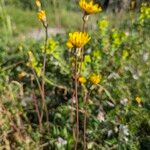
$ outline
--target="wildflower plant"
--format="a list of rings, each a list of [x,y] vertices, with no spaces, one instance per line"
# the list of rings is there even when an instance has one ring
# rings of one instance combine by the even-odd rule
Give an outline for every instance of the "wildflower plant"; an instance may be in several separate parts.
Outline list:
[[[35,105],[37,109],[38,113],[39,125],[42,132],[43,125],[42,124],[44,113],[45,111],[47,123],[49,122],[49,118],[48,111],[46,103],[45,92],[45,73],[47,58],[47,52],[48,36],[48,25],[46,17],[46,14],[44,10],[42,10],[41,5],[41,4],[40,0],[36,0],[35,2],[38,9],[38,11],[37,16],[39,20],[42,24],[45,30],[45,39],[43,55],[43,62],[39,67],[38,62],[31,51],[29,51],[29,60],[32,71],[35,78],[37,82],[39,90],[42,100],[42,108],[41,113],[38,107],[38,105],[36,101],[35,100]],[[40,83],[40,79],[41,77],[41,81]],[[35,95],[35,93],[32,94]]]
[[[107,14],[98,21],[97,30],[90,32],[87,27],[88,19],[91,15],[102,11],[100,6],[93,0],[79,0],[79,6],[83,12],[83,21],[81,30],[69,33],[67,40],[64,34],[54,37],[48,38],[48,24],[47,13],[43,8],[40,0],[36,0],[37,12],[37,19],[42,25],[45,35],[45,41],[39,40],[29,44],[24,45],[21,43],[15,45],[7,43],[4,47],[1,43],[4,41],[0,40],[0,45],[1,52],[0,59],[0,134],[1,132],[0,147],[3,149],[82,149],[105,149],[127,149],[131,150],[144,149],[149,149],[149,139],[148,130],[150,129],[149,120],[149,97],[150,99],[149,88],[150,84],[149,75],[150,58],[149,47],[148,32],[143,32],[147,27],[149,18],[148,11],[148,5],[142,5],[140,15],[132,23],[128,17],[119,27],[115,23],[111,22],[111,17]],[[129,24],[129,28],[124,28],[126,24]]]
[[[82,84],[82,86],[87,87],[83,85],[87,84],[87,80],[84,76],[80,75],[82,74],[83,63],[84,59],[85,48],[84,50],[85,45],[89,42],[91,38],[85,30],[86,30],[86,23],[88,20],[88,16],[92,14],[97,13],[102,11],[102,9],[99,5],[94,3],[94,1],[87,2],[86,0],[80,0],[79,3],[79,5],[83,11],[83,23],[81,32],[77,32],[69,33],[69,37],[67,42],[66,44],[69,49],[74,49],[73,56],[74,60],[73,67],[74,68],[72,74],[73,72],[74,86],[73,84],[74,90],[72,100],[75,96],[76,112],[76,127],[74,131],[73,129],[73,134],[75,134],[75,145],[75,149],[78,149],[79,131],[79,121],[80,117],[79,112],[79,95],[78,91],[80,86],[78,85]],[[86,142],[86,110],[85,108],[84,119],[84,149],[88,148],[87,147]],[[100,82],[100,78],[99,75],[93,75],[91,79],[92,84],[97,84]],[[85,88],[84,87],[85,97],[84,102],[86,106],[87,104],[87,100],[89,96],[89,94]],[[72,107],[74,107],[73,103],[75,102],[72,102]],[[75,133],[74,132],[75,130]]]

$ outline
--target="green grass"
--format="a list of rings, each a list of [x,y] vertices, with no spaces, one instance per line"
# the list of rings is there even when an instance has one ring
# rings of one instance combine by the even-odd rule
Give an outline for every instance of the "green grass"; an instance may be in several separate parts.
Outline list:
[[[12,6],[6,6],[6,10],[7,14],[11,17],[12,24],[13,26],[13,30],[16,32],[29,32],[27,31],[34,28],[38,28],[41,27],[41,23],[38,21],[37,16],[37,12],[35,11],[27,10],[23,10],[20,8]],[[78,13],[71,11],[69,12],[64,9],[55,13],[49,8],[46,10],[49,26],[54,27],[61,26],[64,28],[76,28],[81,25],[80,24],[82,20],[80,18],[81,13],[80,12]]]
[[[38,21],[36,16],[36,12],[28,10],[23,10],[19,8],[11,6],[8,6],[6,7],[7,13],[11,18],[12,23],[14,31],[21,32],[25,32],[32,28],[36,28],[39,27],[40,23]]]
[[[10,5],[5,7],[6,9],[7,15],[9,15],[10,16],[13,30],[13,32],[18,34],[21,33],[29,32],[34,28],[41,28],[41,24],[38,20],[37,16],[37,12],[33,10],[24,10],[20,8],[14,6],[10,6]],[[51,8],[48,7],[46,10],[49,27],[61,27],[67,30],[67,31],[72,29],[76,30],[80,28],[81,28],[82,20],[82,12],[80,11],[76,12],[71,10],[62,9],[55,12],[53,12]],[[93,22],[94,22],[100,18],[100,15],[98,15],[90,17],[88,25],[91,27],[93,26]]]

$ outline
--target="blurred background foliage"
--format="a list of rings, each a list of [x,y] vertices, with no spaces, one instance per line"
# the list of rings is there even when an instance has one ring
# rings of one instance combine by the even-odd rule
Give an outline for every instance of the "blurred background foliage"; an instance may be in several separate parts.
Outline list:
[[[35,109],[34,98],[32,92],[34,88],[39,107],[41,106],[38,88],[31,69],[29,63],[28,51],[32,52],[34,59],[34,68],[37,72],[41,69],[43,45],[43,37],[36,39],[31,36],[36,31],[42,30],[41,26],[36,17],[36,10],[34,1],[24,0],[1,0],[0,5],[0,98],[0,148],[5,149],[50,149],[69,150],[73,148],[74,141],[72,134],[72,125],[70,121],[71,101],[71,79],[69,60],[69,55],[68,50],[65,45],[67,38],[65,33],[71,30],[73,31],[80,28],[82,20],[82,13],[77,4],[77,0],[43,0],[42,4],[45,8],[48,15],[49,26],[53,28],[57,26],[57,28],[65,30],[65,32],[54,36],[50,35],[48,43],[47,54],[48,59],[46,71],[46,100],[49,111],[50,124],[48,126],[44,121],[44,130],[42,134],[39,129],[37,113]],[[148,1],[136,0],[138,1],[116,1],[110,0],[108,4],[104,1],[100,1],[103,6],[106,10],[102,14],[98,14],[90,18],[88,26],[89,31],[92,38],[90,42],[85,48],[86,52],[84,58],[82,74],[89,81],[89,74],[96,73],[101,74],[102,78],[100,85],[94,88],[91,92],[88,108],[87,145],[87,149],[98,150],[106,150],[110,149],[127,150],[149,150],[150,144],[150,111],[149,113],[150,105],[149,101],[150,99],[150,39],[150,8]],[[80,93],[80,106],[81,112],[84,107],[83,98],[84,93]],[[80,136],[83,137],[83,126],[81,122]],[[83,149],[83,140],[81,137],[80,141],[81,149]],[[84,120],[81,115],[80,121]],[[86,86],[89,88],[89,82]]]

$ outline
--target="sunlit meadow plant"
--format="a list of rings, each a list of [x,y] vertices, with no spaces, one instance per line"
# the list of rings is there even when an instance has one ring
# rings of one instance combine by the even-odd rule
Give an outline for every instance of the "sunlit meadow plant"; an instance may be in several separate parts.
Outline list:
[[[24,47],[17,44],[17,55],[13,56],[11,61],[9,58],[10,50],[6,56],[1,52],[0,58],[7,59],[10,66],[3,67],[2,60],[0,59],[0,100],[0,132],[1,136],[0,143],[0,149],[69,149],[67,150],[76,149],[102,149],[106,150],[111,149],[120,149],[139,150],[141,143],[148,146],[149,137],[147,131],[149,128],[149,115],[148,111],[149,107],[149,79],[149,52],[148,45],[136,29],[131,27],[131,31],[125,31],[121,28],[115,28],[111,29],[111,21],[106,17],[102,17],[98,23],[99,31],[88,32],[86,23],[91,15],[102,11],[101,7],[93,1],[80,0],[79,5],[83,11],[83,24],[81,30],[69,33],[67,40],[65,34],[48,39],[48,22],[45,10],[42,9],[41,1],[37,0],[36,5],[38,9],[37,16],[37,20],[42,23],[45,31],[45,43],[43,44],[42,40],[37,41],[33,46],[32,43],[27,56]],[[16,60],[18,68],[15,64],[10,64]],[[143,29],[145,23],[139,26]],[[21,65],[18,65],[18,60],[21,60]],[[17,59],[18,51],[21,56]],[[18,82],[11,81],[15,78]],[[70,111],[73,112],[70,118]],[[146,16],[144,22],[148,19]]]
[[[144,3],[143,3],[140,10],[141,12],[139,19],[140,25],[142,25],[143,26],[145,22],[148,22],[146,21],[150,20],[150,6],[148,4]]]
[[[74,90],[72,99],[76,98],[75,99],[76,109],[76,126],[75,133],[72,134],[75,134],[75,149],[78,149],[78,145],[79,135],[80,134],[79,129],[80,131],[79,122],[80,117],[79,112],[79,93],[78,91],[80,87],[80,82],[82,85],[86,84],[86,80],[87,80],[85,77],[81,76],[82,69],[82,65],[84,58],[85,48],[84,50],[85,45],[89,42],[91,38],[85,30],[86,30],[86,23],[88,20],[89,15],[103,11],[102,10],[102,8],[97,4],[95,4],[93,0],[89,1],[84,0],[80,0],[79,3],[79,5],[83,11],[83,22],[82,29],[80,32],[76,31],[78,32],[69,33],[69,37],[67,43],[66,42],[67,47],[71,49],[73,51],[72,54],[74,58],[72,73],[74,85],[73,84]],[[84,149],[88,148],[87,147],[86,142],[86,111],[85,109],[84,118]],[[91,83],[93,84],[97,84],[100,82],[100,78],[99,75],[92,75],[90,78]],[[87,105],[87,100],[88,98],[87,93],[84,100],[85,105]],[[72,101],[72,107],[74,106]]]
[[[38,115],[38,117],[40,129],[42,131],[43,126],[42,124],[44,113],[45,111],[47,123],[49,122],[49,118],[48,111],[46,103],[45,92],[45,72],[47,60],[47,54],[48,38],[48,24],[47,22],[45,10],[42,10],[41,6],[41,2],[38,0],[36,0],[35,3],[38,9],[38,11],[37,16],[39,20],[42,24],[44,28],[45,32],[45,37],[44,50],[42,51],[43,57],[43,63],[39,65],[39,63],[34,56],[34,55],[30,50],[29,53],[29,66],[31,67],[32,71],[37,83],[41,97],[42,101],[42,108],[40,112],[40,109],[38,108],[38,104],[39,103],[35,102],[37,107]],[[41,82],[40,80],[41,78]],[[35,96],[35,93],[34,94]]]

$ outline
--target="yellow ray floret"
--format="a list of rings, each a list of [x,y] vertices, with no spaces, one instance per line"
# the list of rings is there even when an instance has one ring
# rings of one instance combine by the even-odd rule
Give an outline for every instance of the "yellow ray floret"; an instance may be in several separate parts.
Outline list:
[[[40,8],[41,8],[41,2],[38,0],[35,1],[37,7]]]
[[[92,75],[91,75],[90,79],[91,83],[95,85],[99,83],[100,83],[102,77],[100,76],[102,75],[98,75],[94,74]]]
[[[88,2],[85,0],[80,0],[79,3],[80,7],[84,10],[87,15],[100,12],[102,11],[102,9],[98,4],[94,4],[93,0],[92,0],[89,2]]]
[[[67,45],[68,48],[74,48],[72,47],[77,48],[81,48],[86,44],[89,42],[90,38],[88,34],[89,33],[83,32],[76,32],[72,33],[69,33],[69,38],[66,45]]]
[[[80,76],[79,79],[79,81],[81,84],[85,84],[86,82],[86,78],[82,76]]]
[[[38,19],[41,21],[46,21],[46,14],[44,10],[40,10],[38,13]]]
[[[141,97],[137,96],[136,99],[135,99],[138,104],[141,104],[142,100]]]

